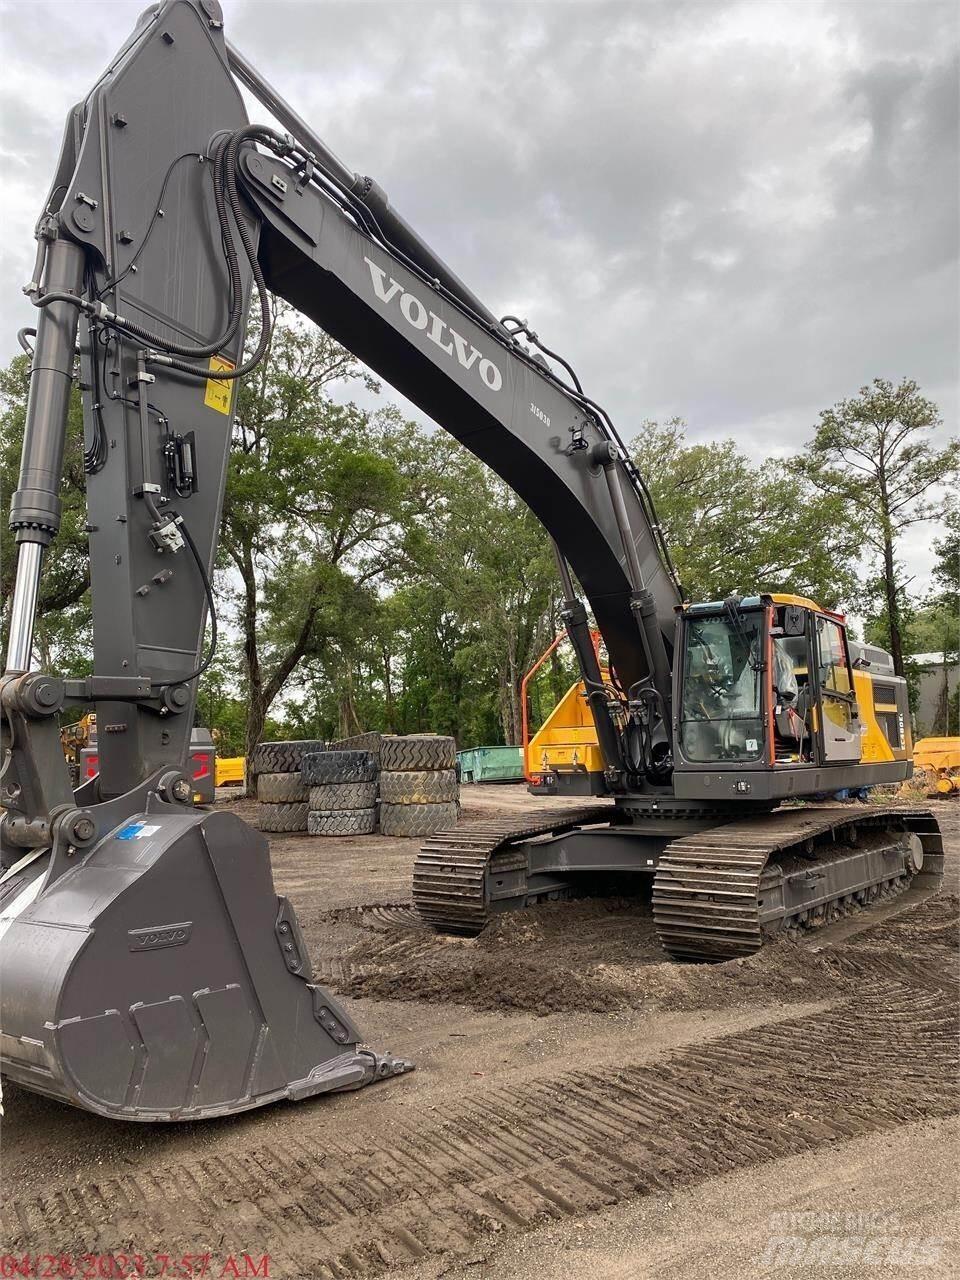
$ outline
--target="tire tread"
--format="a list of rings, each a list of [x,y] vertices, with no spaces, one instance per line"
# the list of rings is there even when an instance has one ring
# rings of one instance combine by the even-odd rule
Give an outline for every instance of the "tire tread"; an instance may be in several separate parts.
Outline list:
[[[380,825],[381,835],[407,837],[431,835],[441,830],[450,829],[456,825],[460,806],[454,802],[430,804],[394,804],[382,802],[380,806]]]

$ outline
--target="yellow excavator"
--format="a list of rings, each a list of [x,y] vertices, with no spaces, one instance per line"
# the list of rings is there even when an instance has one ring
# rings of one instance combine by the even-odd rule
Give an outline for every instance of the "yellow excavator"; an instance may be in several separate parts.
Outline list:
[[[76,721],[60,728],[60,741],[75,789],[80,785],[82,773],[83,753],[96,738],[96,714],[88,711]]]

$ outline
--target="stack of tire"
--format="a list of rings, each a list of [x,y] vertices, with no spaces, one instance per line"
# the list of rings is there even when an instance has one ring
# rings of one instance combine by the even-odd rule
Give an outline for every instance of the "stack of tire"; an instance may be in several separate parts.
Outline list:
[[[375,756],[379,765],[380,748],[382,733],[371,731],[332,741],[327,744],[328,750],[353,750],[368,751]]]
[[[302,782],[307,791],[308,808],[306,828],[311,836],[338,836],[371,834],[376,830],[378,779],[379,768],[376,753],[365,749],[329,749],[305,755],[302,764]]]
[[[380,753],[380,832],[388,836],[425,836],[456,825],[459,809],[459,787],[456,774],[456,746],[453,737],[421,734],[404,736],[386,735],[382,737]]]
[[[298,740],[259,743],[252,756],[250,767],[256,781],[256,793],[258,801],[257,818],[259,830],[270,833],[299,832],[307,830],[308,796],[302,777],[302,765],[305,755],[322,751],[327,744],[319,740]]]

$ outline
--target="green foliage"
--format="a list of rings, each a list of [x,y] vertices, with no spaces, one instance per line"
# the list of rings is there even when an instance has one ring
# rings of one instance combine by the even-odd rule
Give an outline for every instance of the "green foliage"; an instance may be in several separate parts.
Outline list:
[[[195,716],[197,723],[211,728],[215,735],[218,754],[222,756],[244,755],[247,701],[237,693],[242,687],[237,652],[232,644],[220,644],[215,662],[200,679]]]
[[[914,652],[944,651],[955,662],[960,656],[960,500],[953,496],[948,501],[944,515],[945,534],[932,543],[936,558],[932,573],[932,588],[927,597],[923,613],[927,623],[926,640],[936,641],[926,650],[919,641],[913,647]]]
[[[666,423],[647,422],[630,449],[650,489],[686,594],[690,600],[719,599],[736,589],[746,595],[764,591],[786,591],[810,597],[829,608],[850,599],[855,590],[855,564],[860,548],[859,528],[838,496],[822,491],[779,459],[754,466],[731,440],[688,444],[683,421],[676,419]]]
[[[240,388],[222,526],[221,563],[236,570],[226,578],[226,592],[235,607],[249,705],[246,732],[248,750],[261,736],[266,715],[305,662],[323,662],[357,644],[378,583],[392,560],[400,521],[410,517],[420,494],[410,477],[416,461],[405,426],[394,409],[372,414],[333,402],[328,389],[343,379],[358,378],[375,387],[352,358],[325,333],[294,321],[279,304],[268,358]]]
[[[954,441],[937,450],[926,435],[943,425],[937,406],[922,395],[916,382],[905,378],[896,386],[889,380],[876,378],[870,386],[861,387],[858,395],[823,411],[804,460],[806,473],[850,503],[863,517],[865,534],[877,551],[882,551],[887,538],[894,537],[910,525],[933,518],[937,510],[929,492],[932,486],[943,482],[957,463],[957,446]]]
[[[839,499],[862,530],[866,548],[872,554],[874,571],[861,604],[872,612],[883,615],[896,670],[902,675],[906,625],[906,584],[897,563],[897,542],[905,529],[938,515],[934,491],[956,473],[959,449],[955,439],[939,450],[929,436],[943,425],[936,405],[922,395],[916,382],[905,378],[897,385],[877,377],[870,386],[861,387],[858,395],[822,412],[813,439],[796,463],[797,473],[817,485],[825,493]]]
[[[197,717],[216,731],[221,754],[244,754],[261,736],[335,737],[366,729],[452,733],[461,746],[520,741],[520,679],[559,630],[559,588],[548,535],[510,488],[444,432],[427,433],[387,406],[370,412],[340,400],[351,379],[376,392],[378,384],[333,340],[278,305],[269,358],[239,388],[215,586],[222,625],[220,651],[199,686]],[[799,459],[752,464],[733,441],[690,442],[681,421],[646,424],[631,449],[650,486],[688,597],[713,600],[732,591],[793,591],[829,605],[857,603],[857,566],[865,543],[881,554],[906,525],[931,516],[930,486],[943,479],[954,453],[933,448],[922,433],[938,424],[936,409],[910,384],[878,383],[824,414],[810,449]],[[45,666],[62,673],[90,670],[90,626],[80,403],[76,391],[71,402],[63,489],[64,525],[46,560],[37,633],[38,655]],[[913,602],[899,589],[897,617],[913,651],[959,648],[958,559],[960,528],[955,504],[949,510],[929,598]],[[0,475],[3,525],[16,481],[26,407],[25,356],[0,373]],[[532,724],[539,725],[577,676],[570,648],[562,646],[542,668],[531,688]],[[868,621],[868,639],[891,647],[890,610],[878,606]],[[0,582],[6,599],[12,584],[14,542],[4,537]],[[886,601],[883,563],[859,598]],[[882,445],[885,500],[878,516],[879,472],[868,469]]]
[[[454,734],[462,745],[520,740],[519,680],[556,629],[555,572],[545,533],[523,504],[491,472],[447,436],[424,436],[406,423],[403,431],[413,464],[407,479],[419,494],[413,519],[401,521],[392,557],[365,609],[354,612],[355,630],[306,663],[309,687],[298,705],[298,725],[320,732],[347,733],[358,727],[405,732],[429,730]]]
[[[945,652],[949,657],[956,654],[958,647],[958,618],[956,613],[943,605],[927,604],[911,608],[906,617],[907,648],[909,653],[918,654]]]
[[[465,692],[478,682],[496,698],[495,707],[481,695],[471,736],[476,743],[482,730],[492,730],[494,713],[499,719],[503,742],[519,743],[521,715],[519,688],[522,676],[556,632],[558,579],[549,540],[541,525],[504,482],[452,440],[438,441],[439,489],[408,545],[409,557],[415,567],[421,617],[428,620],[433,640],[430,649],[443,657],[422,674],[430,680],[438,679],[451,706],[461,704]]]

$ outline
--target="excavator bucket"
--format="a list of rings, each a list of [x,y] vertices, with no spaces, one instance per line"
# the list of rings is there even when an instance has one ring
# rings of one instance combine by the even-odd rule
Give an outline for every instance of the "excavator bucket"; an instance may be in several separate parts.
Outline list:
[[[324,1092],[348,1090],[409,1069],[410,1063],[358,1047],[359,1031],[342,1007],[311,979],[310,963],[293,907],[275,893],[266,841],[228,812],[174,812],[162,805],[126,820],[47,887],[50,854],[29,854],[6,873],[0,886],[0,1054],[4,1076],[18,1084],[111,1118],[145,1121],[188,1120],[225,1115],[284,1099],[298,1100]]]

